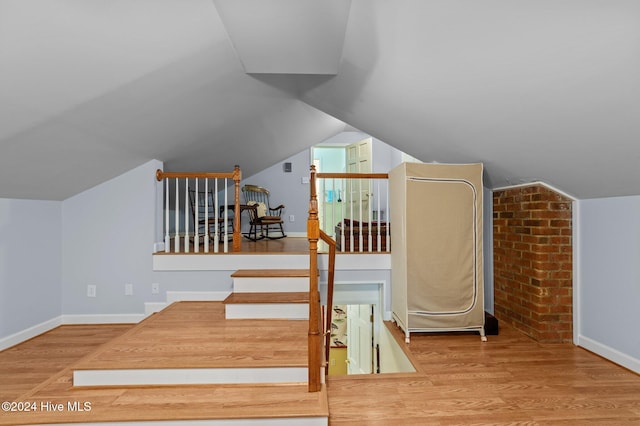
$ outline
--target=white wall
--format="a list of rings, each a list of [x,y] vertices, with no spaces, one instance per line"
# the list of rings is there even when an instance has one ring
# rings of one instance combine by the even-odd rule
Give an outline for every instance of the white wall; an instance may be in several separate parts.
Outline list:
[[[577,305],[578,313],[577,324],[578,344],[630,369],[640,373],[640,333],[637,328],[640,323],[640,196],[584,200],[577,202],[578,211],[577,250]]]
[[[494,314],[494,286],[493,263],[493,194],[491,190],[483,187],[483,267],[484,289],[484,307],[485,311]]]
[[[61,261],[61,202],[6,199],[0,199],[0,350],[4,338],[59,317],[61,313],[61,283],[60,279]],[[10,345],[18,342],[6,341]]]
[[[270,200],[273,205],[283,204],[287,207],[283,213],[285,223],[285,232],[306,233],[306,221],[308,214],[308,204],[310,189],[308,183],[302,183],[302,178],[308,178],[310,173],[311,157],[310,148],[301,152],[282,161],[252,176],[243,177],[242,184],[253,184],[265,187],[270,190]],[[391,146],[374,138],[373,143],[373,159],[372,172],[386,173],[402,161],[402,153]],[[369,136],[360,132],[344,132],[322,143],[328,145],[344,145],[361,140]],[[285,162],[292,162],[292,173],[286,173],[282,170]],[[289,222],[289,215],[294,215],[296,222]],[[386,198],[382,198],[380,206],[385,206]],[[248,221],[243,220],[243,224]]]
[[[302,178],[308,178],[310,174],[310,151],[307,149],[252,176],[243,176],[242,185],[251,184],[267,188],[270,192],[270,202],[273,208],[281,204],[286,205],[283,214],[285,233],[293,232],[306,234],[306,222],[308,214],[310,187],[308,183],[302,183]],[[285,173],[282,166],[286,162],[292,163],[292,172]],[[295,221],[290,223],[289,215],[294,215]],[[244,225],[249,222],[247,218],[243,217],[242,221]]]
[[[76,318],[81,322],[123,321],[139,319],[144,312],[144,302],[165,302],[167,291],[229,291],[231,287],[230,272],[193,271],[189,272],[154,272],[152,262],[153,243],[161,240],[162,202],[161,183],[155,181],[155,170],[162,167],[162,162],[151,161],[109,181],[64,201],[62,211],[63,246],[62,267],[62,300],[63,312],[67,319]],[[97,285],[97,294],[95,298],[86,297],[88,284]],[[151,283],[160,283],[160,294],[151,294]],[[125,296],[125,286],[128,282],[133,285],[133,295]]]
[[[143,302],[148,296],[141,286],[150,287],[153,280],[151,254],[156,236],[155,186],[154,171],[162,166],[161,162],[153,161],[64,201],[62,222],[63,240],[62,280],[63,284],[63,312],[68,315],[87,314],[117,314],[143,312]],[[87,297],[87,285],[97,285],[96,298]],[[134,284],[133,296],[124,296],[125,283]]]

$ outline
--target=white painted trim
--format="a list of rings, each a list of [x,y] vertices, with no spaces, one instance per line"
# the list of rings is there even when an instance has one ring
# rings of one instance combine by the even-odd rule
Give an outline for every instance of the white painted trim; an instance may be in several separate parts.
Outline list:
[[[209,292],[201,291],[202,292],[194,291],[166,291],[166,298],[167,304],[182,301],[222,301],[230,295],[231,291],[213,291]]]
[[[594,340],[584,336],[578,336],[578,345],[623,367],[624,367],[636,373],[640,374],[640,359],[633,358],[633,357]]]
[[[307,237],[307,233],[305,232],[293,232],[285,231],[285,233],[287,236],[288,237],[305,238]]]
[[[234,293],[276,292],[308,292],[309,288],[309,277],[233,277],[233,289]]]
[[[21,331],[0,339],[0,351],[22,343],[32,338],[47,332],[62,325],[102,324],[110,324],[127,323],[125,324],[137,323],[145,318],[145,314],[74,314],[72,315],[62,315],[40,323]]]
[[[234,271],[240,269],[246,269],[248,264],[254,269],[265,269],[269,268],[278,269],[305,269],[309,267],[309,254],[303,254],[283,255],[275,254],[271,255],[241,254],[232,254],[223,255],[201,254],[179,255],[165,254],[153,255],[153,271]]]
[[[145,309],[145,317],[157,312],[159,312],[168,306],[169,305],[165,302],[146,302],[144,303]]]
[[[309,265],[309,254],[289,254],[285,255],[277,254],[264,255],[242,254],[213,255],[209,254],[193,254],[187,255],[160,254],[153,256],[153,271],[227,271],[232,272],[239,269],[246,269],[248,264],[253,269],[307,269]],[[391,268],[391,253],[378,253],[374,254],[358,253],[353,254],[345,253],[337,253],[336,260],[336,270],[383,270]],[[318,255],[318,265],[321,270],[328,270],[328,254],[323,253]]]
[[[306,383],[308,379],[308,367],[268,367],[266,368],[204,368],[150,369],[119,369],[97,370],[73,370],[73,387],[92,386],[125,386],[148,385],[172,385],[219,384],[276,383]]]
[[[135,422],[115,422],[83,423],[74,423],[74,426],[282,426],[328,426],[328,417],[291,417],[289,418],[262,418],[240,419],[218,419],[196,420],[147,421]],[[48,426],[65,426],[69,423],[63,424],[53,424]]]
[[[225,304],[225,319],[279,319],[302,320],[308,320],[309,316],[309,304],[282,303],[254,304],[246,303],[240,304]]]
[[[510,189],[521,188],[539,185],[543,186],[550,190],[560,194],[574,201],[578,200],[578,198],[570,194],[551,185],[541,181],[533,181],[533,182],[511,185],[491,189],[492,192],[499,191],[508,190]]]
[[[572,285],[573,337],[573,343],[576,345],[581,334],[581,299],[580,295],[581,285],[581,264],[580,235],[579,231],[580,223],[580,202],[575,200],[572,204],[572,247],[573,279]]]
[[[60,316],[40,323],[21,331],[0,339],[0,351],[9,348],[53,329],[61,325],[62,325],[62,317]]]
[[[357,254],[345,254],[337,253],[335,267],[336,271],[343,270],[391,270],[391,257],[390,253],[370,254],[359,253]],[[320,270],[328,270],[328,254],[320,254],[318,257],[318,266]]]
[[[62,324],[67,325],[98,324],[116,324],[120,323],[127,324],[137,323],[141,321],[145,318],[145,314],[72,314],[62,315]]]

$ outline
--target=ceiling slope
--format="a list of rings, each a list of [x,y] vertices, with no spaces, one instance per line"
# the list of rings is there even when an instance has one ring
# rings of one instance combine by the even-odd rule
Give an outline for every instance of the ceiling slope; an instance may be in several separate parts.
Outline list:
[[[338,70],[351,1],[347,0],[213,0],[246,73],[324,74],[336,74]]]
[[[244,73],[211,1],[79,1],[42,2],[47,6],[60,3],[62,10],[53,8],[37,10],[32,3],[3,1],[1,18],[13,24],[1,29],[10,39],[0,37],[0,110],[2,114],[0,121],[0,197],[62,200],[153,159],[165,161],[166,168],[176,171],[225,171],[239,163],[245,173],[253,174],[343,130],[345,124],[300,101],[292,88],[282,90]],[[34,20],[39,22],[39,30],[24,31],[21,25]],[[121,26],[122,16],[131,26]],[[20,54],[20,45],[30,47]]]
[[[541,180],[579,198],[640,194],[640,1],[561,1],[546,0],[531,2],[495,1],[411,1],[353,0],[341,66],[337,76],[311,88],[301,97],[308,103],[424,161],[453,162],[485,162],[488,185],[495,187]]]
[[[510,0],[351,0],[344,39],[338,44],[346,15],[336,14],[332,35],[320,46],[333,46],[330,56],[302,58],[299,65],[286,64],[274,46],[259,54],[260,72],[299,72],[295,74],[247,74],[244,54],[236,51],[216,8],[226,0],[46,0],[35,2],[1,0],[0,5],[0,198],[64,199],[154,158],[164,161],[167,169],[189,171],[225,169],[239,163],[247,176],[340,132],[346,123],[425,161],[486,163],[486,185],[495,187],[541,180],[579,198],[640,194],[640,2],[629,0],[545,0],[518,3]],[[255,41],[270,35],[264,27],[244,25],[242,38]],[[313,41],[316,25],[301,25],[292,36]],[[285,58],[299,55],[299,46],[283,43]],[[337,70],[323,71],[320,64],[334,63],[338,50],[341,54]],[[244,6],[248,23],[257,9]]]

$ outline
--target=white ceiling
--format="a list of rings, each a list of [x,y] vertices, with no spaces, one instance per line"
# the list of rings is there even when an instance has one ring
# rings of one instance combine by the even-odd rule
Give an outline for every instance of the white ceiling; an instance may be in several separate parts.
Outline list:
[[[240,164],[246,177],[342,131],[346,123],[425,161],[486,163],[486,185],[495,187],[541,180],[579,198],[640,194],[640,2],[633,0],[392,0],[361,0],[343,1],[301,0],[0,0],[0,197],[62,200],[154,158],[164,161],[167,169],[178,171],[219,171]]]

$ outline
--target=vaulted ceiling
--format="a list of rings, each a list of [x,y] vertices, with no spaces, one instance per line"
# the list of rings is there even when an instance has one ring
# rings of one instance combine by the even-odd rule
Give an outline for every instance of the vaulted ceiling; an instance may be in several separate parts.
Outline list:
[[[541,180],[579,198],[640,194],[640,2],[633,0],[392,0],[0,0],[0,197],[62,200],[152,159],[162,160],[170,171],[219,171],[240,164],[246,177],[352,126],[427,162],[485,162],[487,187],[495,187]]]

